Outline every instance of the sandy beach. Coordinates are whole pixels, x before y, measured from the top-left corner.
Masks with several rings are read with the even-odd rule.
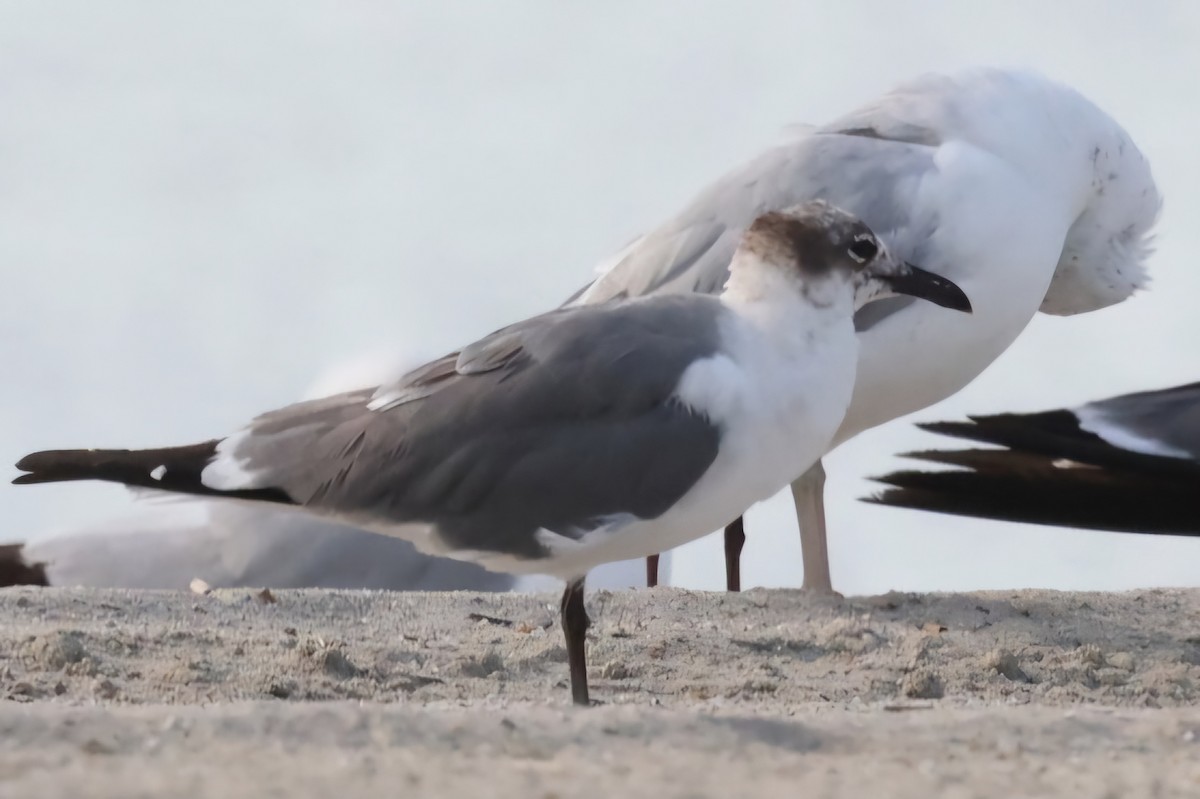
[[[806,597],[798,592],[753,590],[737,595],[669,590],[589,593],[589,657],[597,708],[570,708],[555,596],[302,591],[186,593],[6,588],[0,596],[0,797],[201,797],[451,795],[549,797],[794,795],[815,796],[1196,796],[1200,782],[1200,590],[1151,590],[1123,593],[994,592],[952,595],[895,594],[847,599]]]

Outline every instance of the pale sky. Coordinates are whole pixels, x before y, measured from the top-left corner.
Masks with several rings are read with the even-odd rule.
[[[1033,67],[1076,87],[1123,123],[1150,161],[1166,200],[1149,291],[1113,309],[1070,319],[1040,317],[999,361],[965,391],[916,418],[1045,408],[1200,379],[1200,270],[1191,254],[1200,250],[1197,79],[1200,69],[1200,4],[1188,2],[723,2],[507,3],[261,2],[239,4],[6,0],[0,4],[0,369],[0,461],[46,447],[175,445],[231,431],[253,414],[300,397],[318,373],[373,351],[432,357],[522,317],[552,308],[588,280],[594,264],[676,210],[710,180],[774,142],[786,125],[829,120],[912,75],[982,64]],[[1200,582],[1200,543],[1007,525],[872,507],[855,500],[873,489],[863,478],[898,466],[892,453],[939,443],[902,420],[858,437],[827,459],[833,578],[844,592],[1001,587],[1111,588]],[[80,484],[21,489],[0,484],[0,539],[27,538],[131,511],[133,504],[121,488]],[[790,497],[757,507],[749,516],[745,584],[797,585],[802,572]],[[720,543],[706,539],[674,558],[674,583],[699,587],[721,585]]]

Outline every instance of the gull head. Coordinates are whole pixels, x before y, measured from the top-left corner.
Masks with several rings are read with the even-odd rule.
[[[966,295],[951,281],[894,258],[886,246],[861,219],[820,199],[758,216],[746,231],[733,259],[726,291],[742,297],[759,298],[781,291],[798,291],[810,304],[819,308],[842,307],[848,314],[872,300],[902,294],[924,299],[946,308],[968,312],[972,309]]]
[[[1046,191],[1061,193],[1068,227],[1054,275],[1040,310],[1054,315],[1069,315],[1094,311],[1123,301],[1148,283],[1146,263],[1152,251],[1152,233],[1163,204],[1148,161],[1127,132],[1111,115],[1073,88],[1025,71],[979,70],[958,79],[961,108],[954,118],[971,129],[949,132],[997,154]]]
[[[1056,267],[1040,310],[1054,315],[1069,315],[1097,310],[1121,302],[1148,283],[1145,263],[1152,251],[1150,234],[1159,214],[1161,200],[1147,160],[1120,123],[1077,90],[1032,71],[982,67],[944,75],[926,75],[904,83],[886,95],[838,121],[831,130],[850,131],[914,147],[941,148],[950,143],[963,144],[996,158],[1023,176],[1031,188],[1050,200],[1051,215],[1061,209],[1065,234]]]

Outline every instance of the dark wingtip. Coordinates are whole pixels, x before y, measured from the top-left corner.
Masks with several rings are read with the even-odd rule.
[[[46,450],[28,454],[16,462],[15,467],[24,473],[13,479],[11,484],[22,485],[56,482],[90,476],[82,467],[86,462],[86,458],[93,451],[85,450]]]
[[[108,449],[48,450],[30,454],[18,461],[16,467],[25,472],[12,480],[13,484],[20,485],[89,480],[97,480],[122,484],[130,487],[145,488],[192,495],[224,497],[289,504],[296,504],[283,489],[273,487],[238,490],[221,490],[208,487],[202,481],[203,471],[215,454],[219,438],[191,445],[140,450]],[[159,466],[166,474],[154,475]]]
[[[17,469],[27,472],[35,472],[57,464],[63,460],[65,456],[70,456],[88,452],[90,450],[44,450],[28,454],[19,459],[15,465]]]
[[[915,426],[925,431],[945,435],[960,437],[970,433],[976,429],[977,425],[972,421],[963,422],[961,421],[936,421],[932,422],[917,422]]]
[[[916,488],[891,485],[890,487],[867,496],[858,498],[860,502],[899,509],[932,512],[944,512],[939,506],[938,502],[931,502],[929,493]],[[889,475],[882,478],[871,478],[879,482],[889,483]]]
[[[1045,460],[1032,455],[1000,449],[970,448],[972,449],[938,450],[934,449],[902,452],[897,457],[972,470],[983,470],[1007,464],[1014,465],[1020,464],[1027,465],[1032,461],[1040,461]]]
[[[947,458],[954,458],[957,453],[962,452],[961,450],[915,450],[898,453],[896,457],[908,459],[925,461],[937,463],[949,463],[954,465],[958,465],[954,460],[944,460]]]
[[[863,503],[908,509],[915,509],[909,507],[902,500],[907,493],[907,489],[895,487],[891,487],[884,490],[878,491],[870,495],[858,498]],[[881,478],[870,478],[882,482],[886,482]]]
[[[30,484],[38,482],[34,473],[37,471],[37,463],[39,459],[44,453],[39,452],[26,455],[18,460],[14,467],[24,473],[19,475],[12,480],[12,484],[17,485]]]
[[[44,452],[36,452],[25,455],[16,462],[15,467],[24,472],[33,472],[36,468],[37,461]]]
[[[918,470],[897,470],[886,474],[868,478],[870,481],[896,487],[912,487],[914,482],[919,483],[928,479],[932,475],[939,475],[950,474],[954,472],[925,472]]]

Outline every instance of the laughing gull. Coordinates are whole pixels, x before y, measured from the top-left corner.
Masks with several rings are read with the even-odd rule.
[[[921,76],[825,126],[810,128],[734,170],[703,190],[681,213],[640,238],[602,267],[602,274],[568,303],[583,304],[648,294],[720,291],[736,241],[756,215],[820,197],[862,218],[901,259],[916,262],[958,283],[976,302],[972,319],[900,298],[870,305],[854,317],[860,343],[857,379],[850,408],[829,449],[866,430],[950,397],[976,377],[1013,342],[1038,310],[1062,316],[1096,310],[1124,300],[1144,284],[1149,235],[1161,202],[1147,162],[1118,123],[1074,90],[1029,72],[978,68],[956,74]],[[801,534],[804,589],[831,591],[823,500],[825,473],[819,461],[791,484]],[[744,537],[740,518],[726,529],[727,573],[731,589],[739,587],[737,560]],[[657,563],[650,563],[649,577],[656,579]]]
[[[588,704],[584,638],[589,622],[583,603],[584,578],[601,563],[648,556],[713,530],[779,490],[824,453],[843,416],[853,389],[857,345],[851,315],[870,300],[898,292],[966,312],[971,306],[962,290],[947,280],[897,260],[860,220],[821,201],[764,215],[746,231],[720,298],[692,293],[557,310],[510,326],[376,389],[349,392],[268,412],[229,437],[164,449],[46,451],[23,457],[17,484],[96,479],[145,488],[276,504],[411,540],[423,551],[469,560],[499,571],[548,574],[567,580],[560,607],[575,703]]]
[[[992,519],[1100,530],[1200,536],[1200,382],[1161,390],[1120,396],[1071,408],[1035,413],[970,417],[970,421],[920,424],[925,430],[996,446],[1004,449],[929,450],[904,456],[959,468],[940,472],[900,471],[876,479],[893,487],[868,501],[895,506]]]

